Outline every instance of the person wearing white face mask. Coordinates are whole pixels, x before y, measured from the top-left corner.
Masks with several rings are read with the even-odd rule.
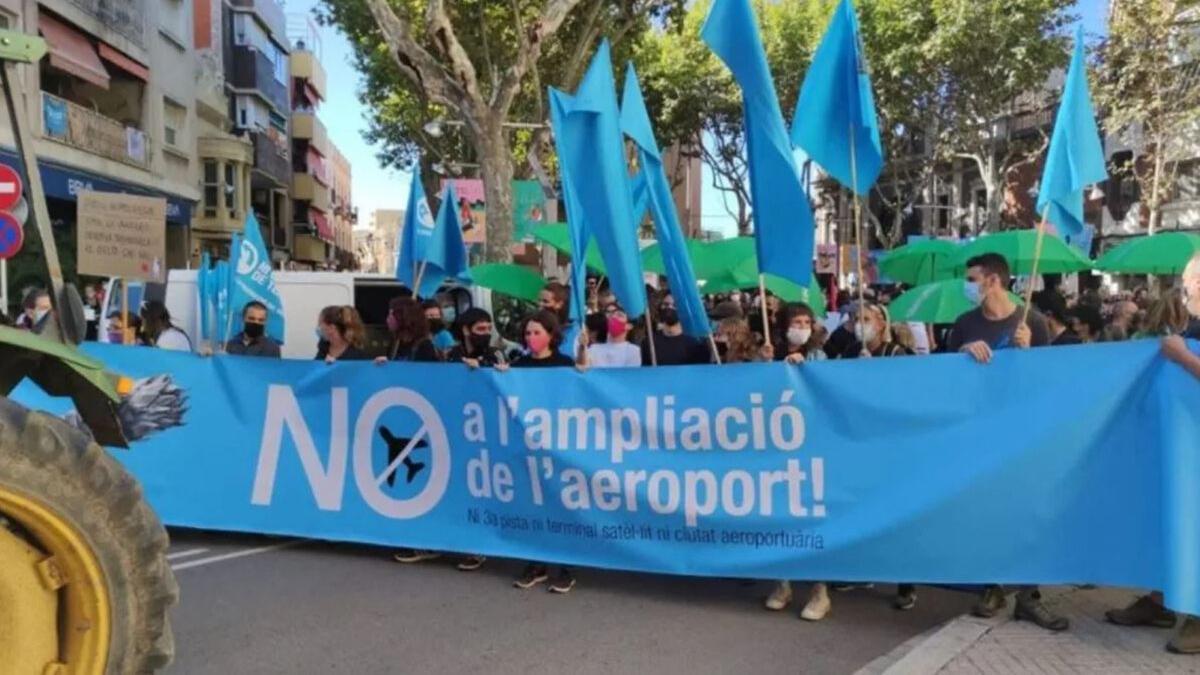
[[[989,363],[995,350],[1011,348],[1023,349],[1048,345],[1050,341],[1048,328],[1044,317],[1036,311],[1030,311],[1026,320],[1022,321],[1024,310],[1009,297],[1008,284],[1011,277],[1009,264],[1000,254],[988,253],[967,261],[967,282],[965,287],[967,295],[978,307],[963,314],[956,321],[949,337],[948,350],[965,352],[979,363]]]
[[[17,318],[16,327],[22,329],[30,331],[36,334],[41,334],[46,328],[51,318],[52,306],[49,294],[43,289],[34,289],[27,292],[22,303],[23,313]]]
[[[775,343],[781,346],[775,353],[775,360],[783,360],[793,364],[825,360],[827,356],[820,346],[820,341],[816,332],[816,319],[811,307],[802,303],[789,303],[777,314]]]
[[[861,319],[854,323],[855,341],[849,345],[838,358],[881,357],[912,355],[912,351],[893,339],[887,310],[882,305],[867,303],[863,308]]]

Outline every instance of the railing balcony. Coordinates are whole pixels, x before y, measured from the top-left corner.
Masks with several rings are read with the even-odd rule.
[[[230,4],[236,8],[250,9],[260,17],[262,21],[281,44],[287,44],[286,33],[286,17],[283,7],[275,0],[230,0]]]
[[[268,176],[280,185],[286,185],[292,174],[292,167],[288,145],[285,138],[278,140],[269,132],[256,131],[250,135],[254,146],[254,166],[255,170]]]
[[[42,91],[42,131],[43,137],[96,155],[142,168],[149,168],[151,155],[151,142],[147,135],[139,129],[125,125],[90,109]]]
[[[330,209],[330,192],[328,188],[320,183],[310,173],[294,173],[293,178],[293,198],[300,201],[308,201],[312,207],[327,213]]]
[[[232,86],[238,89],[259,91],[281,114],[286,114],[290,108],[287,84],[279,82],[275,77],[274,65],[267,56],[255,49],[244,46],[235,46],[232,50],[232,62],[228,68],[228,75]]]
[[[307,140],[312,147],[323,156],[328,156],[328,141],[327,132],[322,122],[311,112],[294,112],[292,118],[292,138],[302,140]]]
[[[321,99],[326,99],[326,74],[321,64],[311,51],[297,49],[291,53],[290,60],[291,78],[300,79],[312,87]]]

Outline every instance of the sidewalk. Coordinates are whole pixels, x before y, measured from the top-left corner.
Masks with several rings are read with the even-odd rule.
[[[1071,629],[1058,634],[1043,630],[1029,623],[1012,621],[1010,611],[1003,617],[987,620],[963,616],[911,641],[860,671],[858,675],[1009,675],[1042,674],[1131,675],[1200,673],[1200,656],[1181,656],[1168,653],[1164,648],[1174,631],[1149,628],[1122,628],[1104,621],[1105,610],[1126,605],[1137,596],[1131,590],[1107,589],[1082,590],[1070,587],[1043,588],[1048,606],[1071,619]]]

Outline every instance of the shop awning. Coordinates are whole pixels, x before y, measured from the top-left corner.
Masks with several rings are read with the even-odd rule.
[[[69,25],[42,12],[38,18],[39,31],[46,40],[49,50],[49,61],[51,66],[85,80],[106,89],[109,87],[110,77],[93,46],[85,35]]]
[[[100,57],[131,75],[146,82],[149,80],[149,68],[104,43],[100,43],[98,51]]]
[[[316,229],[319,238],[327,242],[333,243],[334,235],[332,227],[327,217],[320,211],[316,209],[310,208],[309,213],[309,217]]]

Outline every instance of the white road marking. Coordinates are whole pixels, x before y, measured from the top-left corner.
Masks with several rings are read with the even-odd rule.
[[[166,560],[173,560],[197,555],[208,552],[211,549],[205,548],[198,548],[166,554]]]
[[[192,560],[172,565],[172,570],[177,571],[205,565],[273,551],[305,543],[305,540],[294,540],[269,546],[252,548],[214,556]]]

